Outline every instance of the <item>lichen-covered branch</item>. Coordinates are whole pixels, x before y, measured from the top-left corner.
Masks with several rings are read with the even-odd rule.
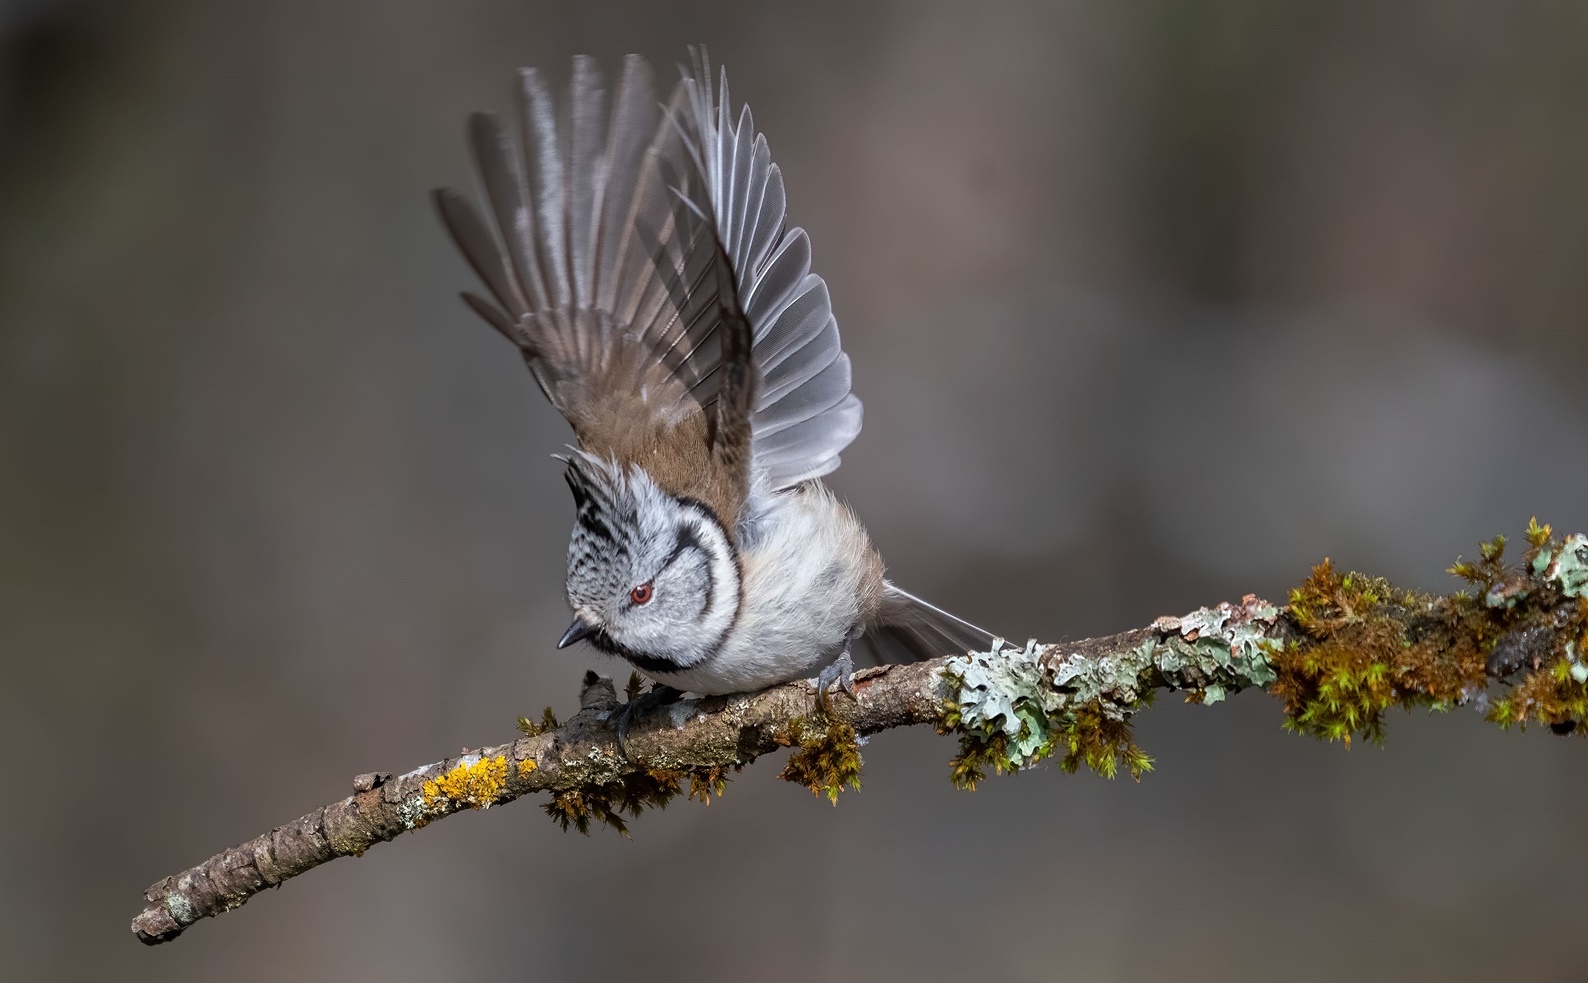
[[[1110,777],[1122,766],[1138,778],[1152,763],[1131,737],[1130,720],[1159,690],[1180,690],[1191,703],[1213,704],[1244,688],[1265,688],[1283,702],[1287,728],[1329,740],[1381,739],[1383,715],[1390,706],[1445,708],[1473,704],[1501,726],[1539,722],[1560,733],[1582,732],[1588,712],[1588,537],[1557,539],[1534,521],[1520,567],[1505,565],[1503,538],[1483,545],[1477,561],[1459,563],[1450,571],[1473,585],[1468,591],[1439,597],[1403,591],[1378,578],[1338,573],[1327,560],[1291,593],[1285,608],[1251,596],[1112,636],[1073,643],[1013,647],[861,672],[853,699],[839,692],[824,709],[807,681],[787,684],[754,694],[687,700],[638,715],[621,752],[611,722],[619,703],[612,682],[588,673],[578,714],[560,725],[548,710],[540,723],[520,720],[521,738],[391,776],[378,772],[355,777],[352,794],[151,886],[132,928],[145,943],[169,941],[195,922],[242,905],[255,894],[337,857],[361,855],[368,847],[465,809],[487,808],[537,791],[550,794],[544,809],[565,828],[605,824],[626,833],[626,819],[682,796],[706,801],[722,793],[728,774],[779,748],[793,748],[781,776],[836,800],[842,787],[859,787],[859,744],[865,735],[901,726],[927,725],[960,738],[950,777],[970,789],[989,771],[1016,770],[1054,755],[1068,771],[1083,765]]]

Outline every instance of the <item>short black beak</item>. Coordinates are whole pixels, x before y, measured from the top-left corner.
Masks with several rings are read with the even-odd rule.
[[[556,645],[558,649],[566,648],[570,645],[583,639],[597,631],[596,627],[576,617]]]

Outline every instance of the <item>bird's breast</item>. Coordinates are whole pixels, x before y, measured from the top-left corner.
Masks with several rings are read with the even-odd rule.
[[[759,503],[739,550],[742,585],[738,617],[716,653],[701,664],[673,674],[651,673],[658,680],[688,691],[710,694],[752,691],[781,682],[813,676],[837,657],[854,631],[868,621],[881,600],[882,564],[864,529],[851,511],[816,481],[798,488],[770,495]]]

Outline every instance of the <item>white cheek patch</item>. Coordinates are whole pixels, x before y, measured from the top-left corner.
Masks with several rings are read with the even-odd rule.
[[[671,522],[665,541],[670,551],[681,547],[688,552],[673,561],[674,566],[658,578],[656,599],[650,607],[631,609],[620,620],[628,644],[667,659],[682,668],[698,664],[715,654],[737,617],[741,590],[739,568],[731,547],[717,522],[697,506],[668,499]],[[687,542],[679,543],[681,529]]]

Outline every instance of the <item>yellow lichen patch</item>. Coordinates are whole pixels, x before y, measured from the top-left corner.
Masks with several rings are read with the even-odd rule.
[[[518,771],[519,777],[527,779],[538,767],[535,761],[531,759],[522,759],[518,765]]]
[[[508,774],[508,763],[505,755],[462,762],[436,779],[424,781],[422,789],[425,805],[430,809],[449,804],[465,805],[477,809],[486,808],[496,802],[505,786]]]

